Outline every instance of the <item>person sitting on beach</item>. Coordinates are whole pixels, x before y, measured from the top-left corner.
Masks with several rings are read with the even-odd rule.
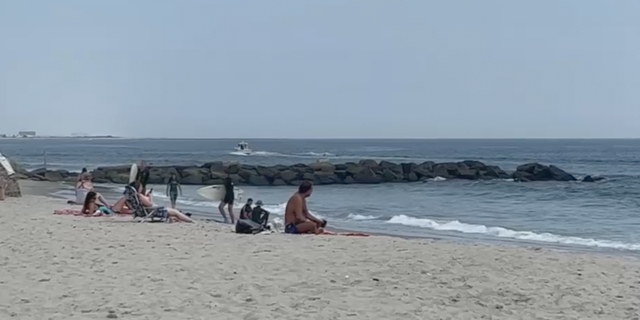
[[[232,181],[230,177],[226,177],[224,180],[225,195],[223,200],[220,203],[218,207],[220,212],[224,219],[224,224],[229,222],[225,213],[224,206],[227,205],[228,210],[231,221],[231,225],[235,223],[235,218],[233,212],[233,205],[235,196],[234,191],[234,186]]]
[[[104,197],[99,193],[95,192],[92,181],[92,176],[86,172],[86,168],[83,168],[83,173],[80,174],[76,183],[76,191],[75,189],[76,196],[76,200],[67,202],[72,204],[83,205],[86,199],[88,192],[94,192],[96,195],[98,201],[103,205],[107,207],[110,207],[108,203]]]
[[[167,184],[166,191],[167,196],[170,198],[171,206],[171,207],[175,209],[176,207],[177,200],[178,196],[178,194],[182,195],[182,192],[180,184],[178,181],[176,173],[172,173],[170,178]]]
[[[141,183],[136,181],[130,184],[138,193],[138,198],[140,202],[144,207],[149,208],[153,208],[157,212],[155,217],[164,219],[165,217],[167,220],[167,222],[180,221],[184,222],[195,223],[190,217],[177,210],[172,208],[168,208],[160,206],[155,206],[151,198],[147,195],[143,193],[143,189]]]
[[[252,207],[253,202],[252,198],[248,198],[246,203],[241,210],[239,219],[251,219]]]
[[[310,214],[307,209],[306,200],[312,193],[312,183],[308,181],[303,181],[299,186],[298,191],[291,196],[286,205],[285,212],[285,233],[294,234],[319,234],[324,233],[323,226],[327,223],[318,219]]]
[[[263,203],[262,200],[258,200],[256,203],[255,207],[252,209],[251,214],[251,220],[261,225],[266,228],[269,220],[269,215],[270,213],[262,207]]]
[[[86,180],[88,175],[89,175],[87,168],[85,167],[86,168],[82,168],[81,172],[78,176],[76,182],[76,188],[77,188],[80,182]]]
[[[109,215],[114,213],[108,208],[102,205],[96,204],[97,198],[97,192],[89,191],[86,196],[82,210],[81,209],[82,214],[98,216],[104,214]]]

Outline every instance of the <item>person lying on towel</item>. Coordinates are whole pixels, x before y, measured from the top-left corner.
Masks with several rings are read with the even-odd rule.
[[[306,199],[312,194],[312,183],[309,181],[303,181],[300,185],[297,192],[292,195],[286,204],[285,215],[285,233],[294,234],[320,234],[324,232],[323,228],[326,224],[326,221],[318,219],[309,213],[306,203]]]
[[[101,205],[97,203],[98,198],[98,194],[93,191],[89,191],[86,196],[81,213],[85,215],[90,215],[99,216],[104,214],[109,215],[114,214],[107,206]]]

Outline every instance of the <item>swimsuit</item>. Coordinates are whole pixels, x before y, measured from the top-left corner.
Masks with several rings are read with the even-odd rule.
[[[172,202],[176,202],[178,195],[178,182],[174,180],[170,180],[172,181],[169,181],[169,193],[170,199]]]
[[[107,215],[110,215],[114,213],[112,210],[107,207],[101,205],[99,206],[98,207],[98,211],[99,211]]]
[[[239,218],[244,219],[251,219],[251,213],[252,209],[250,205],[248,204],[246,204],[242,209],[240,215],[242,216]]]
[[[285,226],[285,233],[292,234],[297,234],[299,233],[297,227],[298,226],[294,223],[290,223]]]
[[[167,211],[166,207],[154,207],[154,212],[152,216],[154,218],[158,218],[164,221],[168,218],[168,209]]]
[[[225,196],[222,202],[226,204],[233,204],[235,196],[234,195],[234,189],[233,184],[229,183],[228,186],[226,183],[225,186]]]

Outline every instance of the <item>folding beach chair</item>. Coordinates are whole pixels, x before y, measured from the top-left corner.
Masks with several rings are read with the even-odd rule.
[[[135,189],[130,186],[126,186],[124,193],[126,206],[132,211],[132,215],[134,219],[139,219],[140,223],[147,221],[153,222],[165,220],[156,216],[157,210],[161,207],[146,207],[141,203],[137,193]]]

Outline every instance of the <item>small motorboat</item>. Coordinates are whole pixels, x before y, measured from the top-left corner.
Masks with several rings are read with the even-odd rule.
[[[252,151],[249,147],[248,143],[244,141],[240,141],[235,148],[236,151],[239,152],[246,154],[251,154],[252,152]]]

